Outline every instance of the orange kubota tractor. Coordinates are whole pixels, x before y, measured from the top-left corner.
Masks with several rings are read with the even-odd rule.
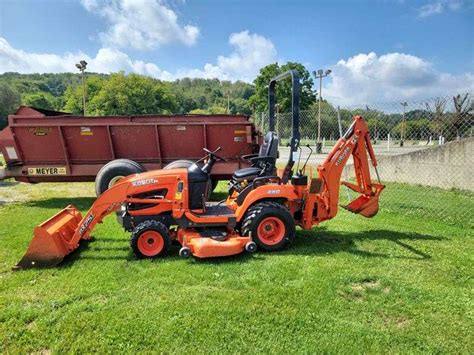
[[[25,268],[51,266],[60,263],[64,257],[78,248],[80,241],[89,239],[92,230],[106,215],[116,212],[120,223],[131,232],[131,247],[136,256],[142,258],[160,257],[166,254],[174,240],[181,244],[179,254],[183,257],[194,256],[200,258],[227,256],[247,251],[252,252],[258,249],[274,251],[288,247],[294,239],[296,226],[307,229],[337,215],[341,175],[345,165],[352,154],[356,183],[342,182],[346,186],[359,193],[359,197],[344,208],[370,218],[377,213],[380,194],[384,187],[381,183],[372,181],[369,169],[369,157],[376,171],[376,160],[371,144],[367,125],[361,116],[356,116],[347,132],[336,144],[325,159],[317,168],[318,177],[314,178],[306,174],[306,164],[293,175],[294,158],[299,148],[299,105],[300,85],[297,71],[289,71],[271,80],[269,84],[269,103],[270,131],[266,134],[259,154],[245,157],[253,166],[235,171],[229,185],[229,194],[226,200],[219,202],[208,202],[210,174],[215,163],[223,159],[217,154],[220,148],[213,151],[203,148],[207,155],[203,158],[204,164],[194,164],[188,168],[152,171],[132,175],[124,178],[100,195],[84,217],[71,205],[35,228],[33,238],[25,255],[18,264],[16,268]],[[274,130],[275,98],[275,87],[277,82],[289,76],[292,81],[292,130],[289,159],[282,174],[277,174],[278,138]]]

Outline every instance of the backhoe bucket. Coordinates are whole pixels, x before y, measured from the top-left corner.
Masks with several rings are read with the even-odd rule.
[[[363,194],[353,201],[347,205],[342,207],[348,210],[353,213],[360,214],[365,217],[369,218],[375,216],[379,209],[379,197],[381,192],[385,186],[381,184],[373,184],[375,191],[373,194],[369,195]]]
[[[60,263],[66,255],[76,249],[78,245],[71,246],[69,242],[73,236],[77,228],[79,223],[82,219],[81,214],[74,206],[70,205],[52,217],[35,228],[33,237],[25,254],[14,269],[38,268],[54,266]]]

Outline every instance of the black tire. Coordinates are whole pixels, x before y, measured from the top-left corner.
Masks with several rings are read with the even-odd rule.
[[[195,162],[188,160],[176,160],[166,165],[163,169],[164,170],[174,169],[181,168],[189,168]]]
[[[130,245],[137,258],[141,259],[146,258],[154,258],[161,257],[167,254],[171,246],[171,240],[168,228],[163,223],[152,220],[146,220],[135,227],[132,232]],[[146,248],[148,244],[149,249]],[[158,239],[161,238],[161,241]]]
[[[101,168],[97,174],[95,181],[95,185],[96,195],[98,196],[107,190],[116,179],[120,177],[124,177],[132,174],[144,172],[146,171],[144,167],[138,163],[134,161],[126,159],[116,159],[106,164]]]
[[[291,245],[295,238],[295,225],[294,220],[287,208],[281,204],[271,201],[264,201],[256,204],[248,209],[242,223],[241,231],[243,236],[250,236],[260,249],[267,251],[276,251],[284,249]],[[275,227],[275,238],[270,235],[265,237],[259,233],[259,227],[265,230],[266,234],[266,227],[270,228],[270,233],[272,232],[272,228]]]

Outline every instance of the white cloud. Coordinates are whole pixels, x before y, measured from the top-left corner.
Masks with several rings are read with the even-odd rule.
[[[460,9],[463,5],[463,0],[439,0],[434,2],[428,3],[424,5],[417,9],[418,11],[418,16],[421,18],[429,17],[430,16],[440,14],[447,10],[452,11],[456,11]]]
[[[172,77],[170,73],[161,70],[154,64],[132,59],[126,54],[116,49],[110,48],[101,48],[97,53],[95,57],[91,57],[82,52],[72,53],[69,52],[62,55],[45,53],[32,53],[13,48],[6,39],[0,37],[0,73],[6,72],[35,73],[49,73],[76,72],[75,63],[83,59],[88,62],[88,69],[93,72],[106,73],[114,72],[122,70],[169,80]]]
[[[418,9],[418,13],[419,17],[429,17],[429,16],[442,13],[444,11],[444,7],[442,3],[438,2],[434,3],[429,3],[424,5]]]
[[[177,77],[183,77],[188,76],[192,77],[215,78],[219,78],[227,80],[238,80],[251,81],[257,76],[260,69],[266,65],[277,61],[277,52],[274,45],[269,39],[257,34],[250,34],[248,30],[236,33],[232,33],[229,38],[229,44],[234,48],[232,53],[228,56],[219,55],[215,64],[207,63],[203,69],[198,69],[184,70],[178,72]]]
[[[333,68],[329,83],[323,90],[323,96],[333,102],[341,104],[353,104],[385,102],[391,102],[402,99],[413,100],[442,95],[447,95],[464,92],[474,92],[474,75],[470,73],[455,75],[439,72],[434,69],[432,64],[416,56],[400,53],[389,53],[378,57],[374,52],[367,54],[359,54],[346,60],[340,60]]]
[[[219,55],[214,64],[207,63],[202,68],[182,69],[172,73],[160,69],[156,64],[132,59],[125,53],[115,48],[107,47],[101,48],[93,58],[82,52],[61,54],[33,53],[14,48],[4,39],[0,37],[0,72],[13,71],[23,73],[43,73],[76,72],[75,63],[84,58],[89,64],[87,69],[92,72],[108,73],[122,70],[150,76],[164,80],[173,80],[177,78],[188,77],[217,78],[227,80],[237,80],[252,81],[258,74],[260,68],[277,60],[277,52],[272,42],[264,37],[257,34],[251,34],[247,31],[230,34],[229,43],[234,49],[228,56]],[[88,6],[94,6],[93,0],[89,0]]]
[[[105,46],[140,49],[138,50],[152,49],[167,44],[175,42],[180,42],[186,45],[193,45],[196,41],[199,35],[199,28],[190,24],[182,25],[178,24],[178,17],[174,11],[168,7],[160,0],[81,0],[82,5],[90,12],[95,13],[104,18],[110,25],[106,31],[99,33],[99,38]]]

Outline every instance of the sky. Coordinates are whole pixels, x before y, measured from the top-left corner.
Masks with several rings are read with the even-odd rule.
[[[303,63],[308,70],[331,69],[332,73],[324,79],[323,96],[334,102],[346,104],[414,100],[474,91],[474,0],[331,0],[324,1],[294,0],[80,0],[0,0],[0,72],[41,73],[76,72],[75,63],[84,58],[88,63],[88,71],[107,73],[123,70],[166,80],[188,77],[216,78],[251,82],[258,74],[260,68],[271,63],[293,61]]]

